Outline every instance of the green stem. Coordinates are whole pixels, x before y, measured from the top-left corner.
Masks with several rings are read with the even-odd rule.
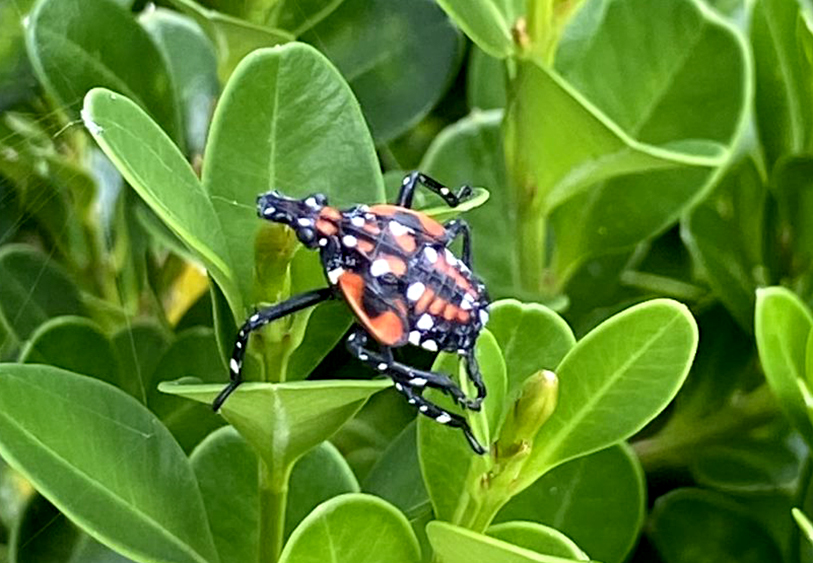
[[[546,258],[546,218],[540,213],[534,210],[529,206],[521,206],[518,210],[518,238],[517,242],[518,248],[520,269],[518,273],[521,287],[525,290],[532,293],[538,293],[543,291],[545,287],[544,280],[544,274]]]
[[[260,504],[259,541],[259,563],[276,563],[280,556],[284,543],[284,530],[287,502],[289,469],[275,474],[261,459],[259,465],[259,498]]]

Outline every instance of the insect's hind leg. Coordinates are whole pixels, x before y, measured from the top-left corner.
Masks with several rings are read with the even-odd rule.
[[[333,297],[333,288],[323,288],[301,294],[281,303],[263,309],[250,316],[241,327],[237,335],[229,363],[229,368],[231,381],[216,398],[213,402],[212,407],[214,411],[218,410],[229,396],[242,382],[242,368],[250,333],[275,320],[317,304]]]
[[[420,172],[413,172],[405,177],[402,183],[396,203],[396,205],[407,208],[411,208],[413,200],[414,192],[418,185],[422,185],[434,193],[438,195],[451,207],[455,207],[470,197],[473,193],[472,187],[468,185],[461,186],[455,194],[450,189],[432,178]]]
[[[474,385],[477,391],[477,397],[471,401],[469,407],[478,411],[486,395],[486,387],[483,381],[481,372],[476,358],[474,349],[473,348],[465,353],[466,370],[470,380]]]
[[[471,230],[467,222],[459,218],[450,220],[443,225],[446,231],[447,241],[446,246],[451,245],[459,235],[462,239],[462,245],[461,260],[470,271],[472,269],[471,246]]]

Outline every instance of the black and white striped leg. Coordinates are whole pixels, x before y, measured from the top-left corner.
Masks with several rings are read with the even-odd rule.
[[[378,352],[366,348],[368,341],[368,334],[360,327],[347,338],[347,348],[351,354],[374,369],[391,377],[398,387],[407,386],[421,390],[427,387],[435,388],[448,395],[464,408],[471,408],[472,402],[454,381],[445,374],[417,369],[394,361],[391,350],[385,346]],[[478,404],[472,410],[480,410]]]
[[[472,186],[466,185],[461,186],[455,194],[450,189],[432,178],[420,172],[413,172],[405,177],[401,186],[397,200],[396,205],[408,208],[412,207],[414,192],[417,186],[421,185],[440,196],[451,207],[455,207],[468,198],[473,194]]]
[[[465,356],[466,366],[466,370],[470,380],[474,385],[477,391],[477,395],[476,398],[470,401],[467,407],[474,410],[479,410],[486,395],[486,387],[483,381],[481,372],[476,358],[474,348],[466,352]]]
[[[218,410],[229,396],[242,382],[242,368],[250,333],[275,320],[317,304],[333,297],[333,288],[323,288],[301,294],[281,303],[263,309],[254,313],[247,319],[238,332],[229,363],[229,368],[231,381],[216,398],[212,405],[214,411]]]
[[[481,445],[473,433],[466,419],[459,415],[447,411],[424,398],[419,391],[409,386],[401,386],[400,388],[396,385],[399,391],[406,396],[409,403],[417,406],[420,413],[442,424],[455,428],[460,428],[464,434],[472,450],[479,455],[487,454],[487,449]]]
[[[462,245],[461,260],[470,271],[472,269],[471,250],[471,232],[468,223],[462,219],[458,218],[449,221],[444,224],[448,239],[447,246],[451,245],[458,236],[462,237]]]

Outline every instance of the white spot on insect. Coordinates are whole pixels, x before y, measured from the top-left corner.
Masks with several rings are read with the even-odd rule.
[[[411,180],[411,175],[409,175],[404,178],[402,182],[402,185],[407,185]]]
[[[340,267],[329,271],[328,274],[328,278],[331,284],[335,285],[345,270]]]
[[[319,246],[323,247],[327,245],[328,241],[327,238],[320,238],[318,244],[319,242]]]
[[[352,235],[344,235],[342,239],[342,243],[347,247],[352,248],[356,246],[358,241],[356,237]]]
[[[413,404],[413,406],[416,402],[417,401],[413,398],[409,398],[408,401],[409,404]]]
[[[415,377],[410,380],[408,384],[419,387],[422,387],[426,385],[427,381],[425,378],[419,377]]]
[[[448,264],[454,267],[457,263],[457,259],[451,251],[447,248],[446,250],[445,248],[445,259]]]
[[[259,321],[259,314],[256,314],[256,313],[249,318],[249,319],[252,323],[257,321],[258,319]]]
[[[416,346],[420,344],[421,336],[422,336],[420,332],[418,331],[413,331],[409,333],[409,335],[408,339],[411,344],[416,345]]]
[[[441,414],[437,416],[435,420],[439,423],[443,424],[447,424],[451,421],[451,417],[449,414],[445,413],[441,413]]]
[[[365,223],[365,219],[363,217],[359,216],[355,216],[351,218],[351,224],[357,227],[363,227]]]
[[[435,249],[429,246],[424,248],[423,254],[430,263],[435,263],[438,257],[437,253]]]
[[[415,301],[419,300],[424,293],[426,288],[422,282],[415,282],[408,286],[406,294],[407,299],[411,301]]]
[[[370,357],[366,354],[361,353],[361,354],[358,355],[359,360],[364,361],[368,360],[369,358]]]
[[[416,327],[421,330],[427,330],[431,329],[434,325],[434,321],[430,315],[425,313],[417,320]]]
[[[365,204],[360,204],[362,205],[358,205],[358,210],[365,213],[369,211],[369,206]]]
[[[465,355],[467,354],[467,350],[465,349],[458,349],[457,353],[460,355]]]
[[[462,299],[460,303],[460,306],[461,310],[467,311],[472,309],[472,302],[466,299]]]
[[[263,215],[267,217],[271,215],[276,211],[275,207],[269,205],[263,209]]]
[[[445,196],[449,194],[450,192],[450,191],[447,187],[443,187],[440,189],[440,193]]]
[[[242,342],[240,342],[239,340],[235,342],[235,346],[239,349],[242,348]]]
[[[392,271],[391,270],[389,264],[386,259],[380,259],[382,258],[374,260],[370,267],[370,274],[376,277],[382,276]]]
[[[389,229],[394,236],[400,236],[408,234],[413,230],[395,220],[391,220],[388,225]]]
[[[482,324],[482,325],[486,325],[489,319],[489,315],[487,311],[483,310],[479,310],[479,317]]]
[[[240,366],[236,359],[232,358],[230,361],[230,366],[232,373],[236,373],[240,370]]]
[[[377,369],[381,371],[383,371],[387,369],[389,364],[382,362],[378,364]]]
[[[422,342],[421,345],[424,349],[431,351],[437,351],[438,349],[437,343],[433,340],[429,339]]]
[[[399,391],[403,391],[403,385],[402,387],[401,383],[396,382],[395,384],[395,388]]]
[[[463,300],[466,301],[468,301],[470,303],[474,303],[475,299],[470,293],[465,293],[463,296]]]
[[[348,341],[354,341],[356,337],[356,333],[353,333],[348,337]]]
[[[419,408],[420,412],[424,413],[428,411],[428,406],[426,405],[421,405]]]
[[[305,201],[306,205],[307,205],[312,208],[316,208],[319,207],[318,203],[314,197],[308,197]]]
[[[313,220],[308,218],[298,218],[297,223],[301,226],[305,227],[312,226],[313,224]]]

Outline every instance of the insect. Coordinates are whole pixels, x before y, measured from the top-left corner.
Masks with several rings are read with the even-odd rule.
[[[422,396],[427,387],[439,389],[465,409],[480,410],[486,391],[474,353],[476,339],[488,319],[489,300],[485,286],[471,271],[471,236],[469,226],[460,218],[442,224],[411,208],[415,190],[420,185],[437,194],[452,208],[472,195],[471,186],[463,186],[455,192],[419,171],[405,176],[395,205],[359,205],[342,211],[329,206],[325,195],[316,194],[300,200],[287,197],[273,190],[257,197],[258,213],[261,218],[291,226],[302,244],[311,249],[318,249],[329,286],[307,292],[256,312],[247,319],[238,332],[230,361],[230,383],[213,402],[215,412],[242,381],[241,370],[250,333],[275,320],[329,299],[343,298],[353,311],[358,323],[347,339],[347,348],[353,356],[392,379],[397,390],[423,414],[442,424],[461,429],[473,450],[481,455],[486,451],[473,434],[465,418],[442,408]],[[408,343],[431,351],[456,352],[464,359],[469,377],[478,393],[471,399],[445,374],[417,369],[394,360],[392,349]],[[459,236],[463,240],[460,260],[448,248]]]

